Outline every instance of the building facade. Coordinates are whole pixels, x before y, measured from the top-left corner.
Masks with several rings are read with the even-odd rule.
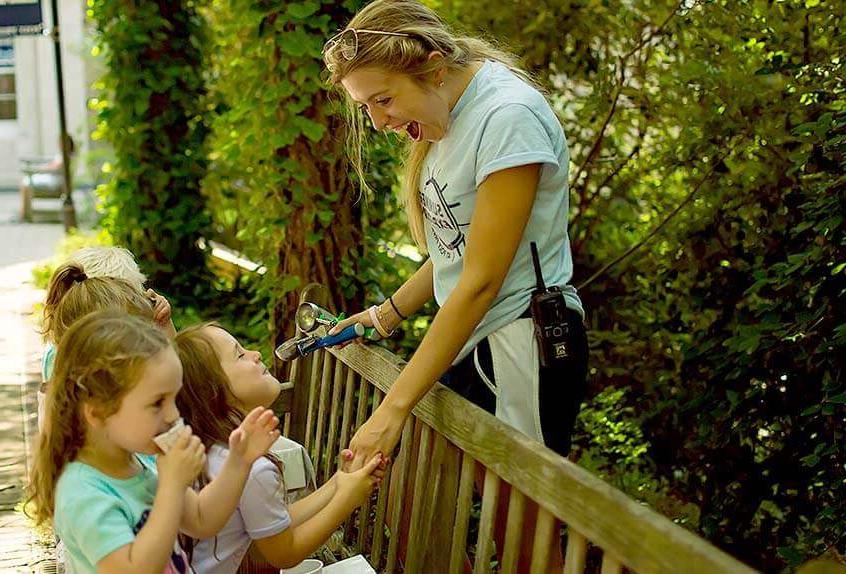
[[[59,154],[59,117],[54,50],[51,37],[45,35],[0,38],[0,188],[15,188],[19,185],[21,159],[37,157],[53,158]],[[97,77],[95,60],[90,56],[91,44],[85,21],[85,0],[58,0],[66,115],[69,133],[76,143],[77,159],[74,163],[77,178],[85,178],[84,162],[78,159],[85,156],[90,146],[90,133],[93,126],[92,117],[87,108],[87,101],[91,94],[91,84]],[[50,1],[42,1],[42,9],[45,31],[52,27]]]

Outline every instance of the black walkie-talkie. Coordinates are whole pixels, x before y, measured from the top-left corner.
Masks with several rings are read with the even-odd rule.
[[[535,335],[538,342],[540,357],[540,365],[549,367],[555,360],[569,357],[568,343],[569,333],[568,313],[563,294],[559,286],[546,287],[543,278],[536,243],[531,241],[530,246],[536,280],[536,289],[532,292],[531,305],[531,311]]]

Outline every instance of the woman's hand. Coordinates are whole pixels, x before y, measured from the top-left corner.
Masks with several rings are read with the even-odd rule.
[[[327,334],[330,335],[335,335],[348,326],[357,323],[361,323],[366,328],[371,328],[373,325],[368,311],[364,310],[339,322],[330,329]],[[357,338],[335,346],[338,348],[342,348],[353,342],[361,342],[363,338]]]
[[[261,456],[265,454],[270,447],[279,437],[280,433],[277,428],[279,420],[272,411],[263,407],[255,407],[245,418],[239,427],[230,434],[229,441],[230,456],[236,457],[246,465],[250,465]]]
[[[382,407],[385,405],[380,405],[370,418],[357,430],[350,443],[349,449],[352,453],[352,460],[349,467],[353,469],[358,469],[367,461],[377,454],[381,453],[383,461],[389,459],[400,438],[406,417],[402,412]],[[349,453],[345,450],[342,455],[349,459]]]

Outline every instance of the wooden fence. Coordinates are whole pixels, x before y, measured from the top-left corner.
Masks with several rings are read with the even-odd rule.
[[[402,433],[399,455],[373,499],[346,523],[345,536],[356,551],[363,553],[379,572],[462,573],[468,563],[468,548],[473,549],[472,572],[516,572],[521,544],[531,548],[531,572],[546,572],[551,559],[559,521],[567,526],[565,573],[572,574],[595,570],[607,574],[624,572],[709,574],[754,572],[734,558],[513,429],[439,384],[414,409]],[[294,363],[291,374],[294,385],[290,434],[305,444],[317,469],[319,482],[328,478],[336,469],[338,453],[378,405],[402,369],[402,360],[377,346],[350,345],[340,350],[319,351]],[[508,492],[504,542],[495,563],[494,531],[498,506]],[[484,476],[479,520],[470,521],[474,498],[474,481]],[[522,541],[523,534],[533,532],[533,540]],[[471,522],[476,531],[468,546]],[[534,502],[540,510],[528,514]]]

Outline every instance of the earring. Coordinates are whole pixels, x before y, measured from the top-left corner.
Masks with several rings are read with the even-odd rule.
[[[438,87],[443,87],[445,83],[443,80],[441,80],[438,85]]]

